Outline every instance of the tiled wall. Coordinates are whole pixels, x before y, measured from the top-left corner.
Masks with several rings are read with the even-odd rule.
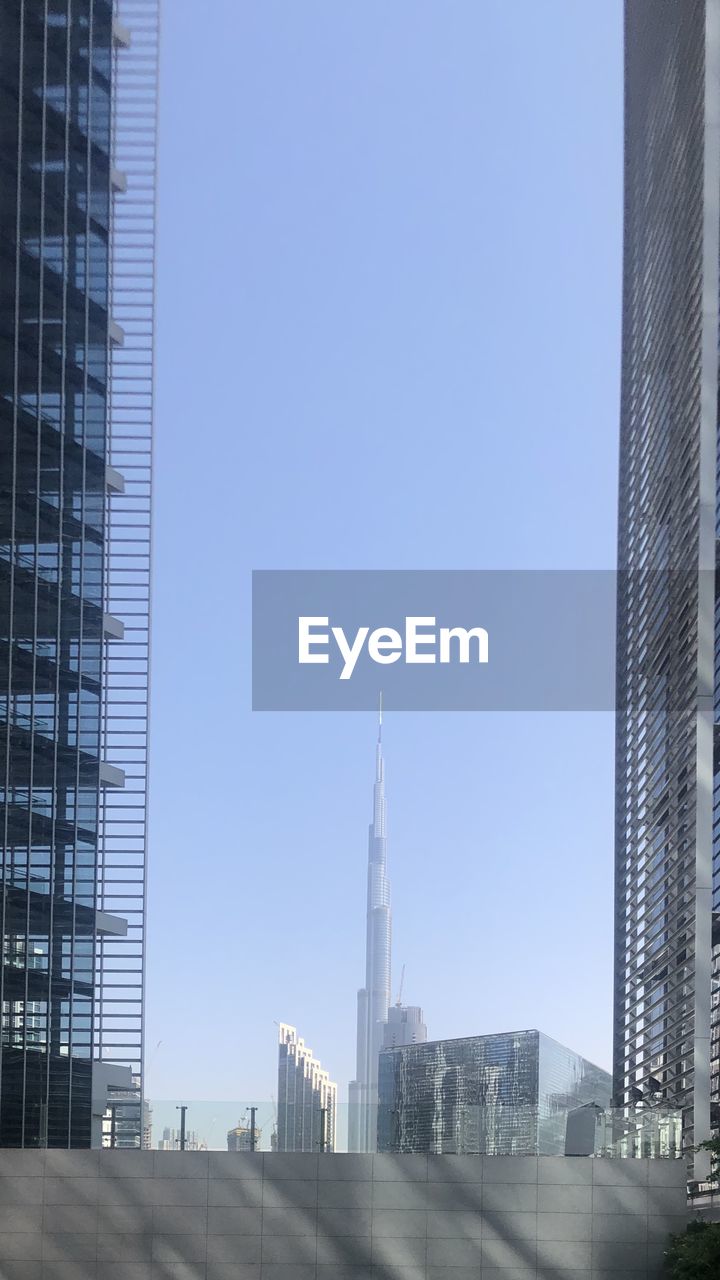
[[[5,1151],[0,1151],[0,1280],[659,1280],[667,1232],[681,1229],[687,1220],[683,1163],[679,1161],[637,1161],[514,1157],[184,1153],[105,1151]]]

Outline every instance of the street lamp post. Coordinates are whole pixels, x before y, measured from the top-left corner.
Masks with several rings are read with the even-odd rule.
[[[187,1105],[180,1105],[175,1108],[181,1112],[180,1129],[180,1150],[184,1151],[186,1147],[186,1112],[188,1108]]]

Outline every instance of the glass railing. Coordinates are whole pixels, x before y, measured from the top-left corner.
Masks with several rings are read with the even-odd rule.
[[[663,1104],[611,1109],[594,1104],[539,1109],[531,1105],[494,1104],[485,1106],[453,1105],[425,1112],[415,1105],[406,1109],[380,1106],[377,1112],[378,1151],[396,1153],[479,1155],[582,1155],[600,1158],[679,1158],[682,1153],[682,1113]],[[298,1098],[278,1105],[277,1100],[203,1100],[184,1098],[158,1100],[151,1097],[145,1102],[144,1144],[156,1150],[180,1150],[183,1114],[185,1129],[185,1150],[259,1151],[292,1150],[346,1152],[353,1149],[349,1139],[353,1119],[347,1104],[320,1106],[315,1100]]]

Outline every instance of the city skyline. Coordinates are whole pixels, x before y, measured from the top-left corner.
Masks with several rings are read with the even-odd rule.
[[[447,18],[436,0],[412,7],[219,3],[186,45],[198,74],[191,94],[170,100],[173,303],[159,404],[163,455],[154,469],[158,0],[9,0],[0,16],[0,645],[4,839],[0,1145],[7,1221],[0,1226],[3,1267],[57,1278],[181,1269],[189,1277],[677,1274],[694,1254],[720,1266],[720,0],[624,0],[624,62],[617,57],[618,0],[601,21],[559,0],[459,0]],[[148,830],[151,602],[161,619],[157,822]],[[390,870],[386,745],[397,751],[400,946],[395,945]],[[349,713],[372,707],[382,668],[370,814],[366,724]],[[155,474],[165,488],[157,596],[151,599]],[[160,851],[161,910],[147,929],[149,844]],[[393,946],[424,1005],[394,1001]],[[265,1072],[270,1014],[287,1010],[297,1023],[277,1022],[275,1092]],[[617,513],[614,568],[595,572]],[[348,973],[363,982],[351,1031]],[[353,1039],[356,1073],[338,1103]],[[369,818],[364,874],[358,808]]]
[[[342,1085],[355,1075],[355,991],[364,975],[364,900],[371,716],[251,714],[247,676],[250,572],[253,568],[614,567],[616,552],[622,146],[621,5],[573,6],[559,0],[521,7],[458,0],[451,19],[422,4],[410,25],[401,8],[382,6],[241,6],[218,0],[212,26],[198,22],[195,5],[177,0],[163,14],[158,314],[151,847],[147,1006],[149,1096],[159,1099],[268,1098],[277,1065],[272,1018],[287,1011]],[[385,752],[391,763],[391,852],[396,966],[408,962],[407,1001],[421,1005],[434,1038],[533,1024],[608,1068],[611,1064],[613,731],[610,716],[407,715],[385,723]],[[206,972],[240,974],[242,1019],[228,1019],[226,992]],[[315,919],[312,962],[324,980],[311,984],[297,960],[298,937]],[[212,553],[189,535],[188,509],[212,512]],[[187,919],[202,942],[203,965],[183,934]],[[593,966],[576,966],[593,927]],[[194,1013],[192,1023],[171,996],[179,985]],[[188,67],[198,76],[199,93],[187,94]],[[199,465],[211,440],[214,465]]]
[[[179,69],[187,65],[189,24],[184,24],[182,2],[166,16],[164,90],[169,104],[162,140],[168,183],[183,194],[182,200],[165,199],[165,211],[175,210],[160,230],[162,345],[158,352],[160,517],[157,521],[156,668],[159,684],[154,706],[159,738],[151,747],[157,786],[149,886],[152,894],[152,935],[149,938],[149,1090],[155,1096],[203,1091],[208,1082],[225,1097],[235,1091],[229,1087],[233,1037],[217,1007],[220,991],[197,988],[201,968],[191,959],[190,949],[178,949],[191,897],[197,926],[203,931],[208,965],[224,947],[223,961],[241,969],[261,943],[269,901],[278,920],[280,937],[294,936],[289,927],[300,869],[312,860],[334,868],[323,890],[327,894],[326,927],[319,944],[329,982],[327,1004],[346,1024],[336,1034],[291,975],[287,992],[279,982],[288,978],[287,954],[278,969],[271,954],[244,997],[245,1034],[259,1046],[271,1039],[262,1032],[265,1014],[290,999],[304,1025],[310,1021],[314,1042],[338,1045],[338,1076],[350,1078],[345,1048],[353,1038],[343,993],[354,988],[360,963],[360,929],[348,931],[343,913],[348,900],[357,900],[357,833],[362,829],[364,804],[356,780],[364,773],[356,722],[309,717],[302,726],[284,718],[265,725],[256,716],[247,771],[242,774],[243,838],[258,855],[249,861],[236,858],[231,804],[196,808],[211,787],[231,797],[237,788],[235,774],[226,774],[234,757],[229,738],[224,752],[223,718],[218,717],[216,691],[200,687],[203,665],[196,662],[210,634],[216,647],[211,669],[228,671],[228,705],[236,719],[244,754],[249,731],[236,682],[237,654],[226,649],[231,637],[242,633],[237,607],[243,605],[231,597],[227,627],[215,625],[217,567],[224,557],[211,557],[201,571],[192,570],[196,608],[186,610],[187,575],[196,552],[187,545],[186,501],[178,498],[191,492],[217,513],[219,537],[229,547],[237,544],[237,528],[224,528],[225,513],[237,510],[236,495],[223,489],[235,472],[236,433],[226,434],[236,409],[224,403],[216,428],[229,465],[213,476],[194,465],[185,470],[197,452],[196,424],[205,420],[206,404],[196,399],[208,380],[194,377],[195,368],[212,370],[220,400],[229,389],[226,367],[215,366],[216,353],[203,347],[206,335],[199,321],[207,281],[219,273],[186,258],[191,231],[183,221],[195,207],[195,227],[203,221],[197,206],[198,190],[211,191],[219,235],[207,241],[203,253],[212,256],[223,237],[228,202],[219,194],[223,166],[210,163],[231,112],[213,111],[213,129],[203,125],[203,138],[210,139],[195,155],[203,182],[187,187],[186,153],[177,143],[195,139],[213,95],[223,92],[223,77],[213,77],[210,96],[186,119],[186,97],[177,95]],[[366,200],[367,155],[356,172],[346,171],[352,200],[345,204],[344,183],[335,184],[326,215],[322,249],[330,251],[329,264],[346,261],[345,242],[332,233],[351,214],[365,210],[365,226],[375,229],[378,255],[371,260],[372,272],[400,270],[409,302],[422,303],[415,287],[415,262],[426,261],[429,286],[451,301],[457,320],[442,343],[434,327],[433,315],[415,305],[420,331],[397,344],[407,303],[378,311],[372,296],[354,288],[357,305],[347,323],[361,325],[371,318],[374,332],[386,327],[380,346],[353,344],[358,353],[347,370],[352,384],[361,392],[367,366],[375,369],[386,394],[371,405],[359,393],[351,407],[341,395],[346,380],[339,373],[345,339],[332,325],[326,335],[330,358],[324,363],[325,416],[322,418],[321,439],[331,440],[330,422],[350,412],[348,440],[357,438],[360,425],[369,446],[353,462],[342,498],[331,487],[320,494],[313,486],[314,462],[296,459],[315,499],[304,519],[296,521],[292,493],[280,475],[268,498],[288,500],[286,516],[269,526],[253,494],[240,506],[240,559],[235,570],[244,573],[244,558],[279,558],[289,527],[299,563],[324,559],[318,516],[323,510],[332,520],[362,495],[367,518],[361,534],[347,529],[341,558],[346,564],[392,554],[396,563],[458,561],[458,548],[475,561],[478,545],[489,556],[520,556],[526,565],[534,556],[561,556],[565,544],[561,523],[543,522],[522,553],[516,522],[511,519],[513,505],[527,503],[535,492],[533,441],[542,433],[546,505],[572,516],[574,499],[568,481],[573,472],[562,443],[574,421],[569,401],[508,405],[502,370],[505,341],[498,341],[510,315],[494,307],[493,328],[486,331],[478,348],[488,362],[479,380],[476,357],[468,362],[456,346],[458,335],[475,333],[482,318],[476,300],[497,288],[501,305],[508,277],[492,267],[510,249],[489,207],[480,222],[470,213],[481,192],[467,165],[465,149],[484,137],[491,95],[505,93],[508,80],[447,78],[436,57],[437,28],[432,20],[418,22],[407,85],[411,97],[426,80],[426,69],[436,85],[442,128],[427,135],[427,150],[412,149],[415,114],[395,114],[391,106],[404,31],[396,17],[387,17],[382,42],[371,54],[380,58],[380,96],[345,97],[341,81],[332,87],[351,133],[355,132],[392,164],[399,151],[404,156],[404,173],[385,187],[391,203],[381,216]],[[411,959],[412,983],[421,993],[435,1034],[460,1032],[468,1026],[458,975],[464,968],[483,971],[500,939],[492,937],[497,922],[486,918],[478,931],[474,905],[485,894],[490,870],[494,893],[502,897],[512,864],[523,871],[530,894],[538,865],[538,832],[568,888],[554,895],[551,911],[573,918],[571,905],[584,885],[594,901],[608,887],[598,872],[608,802],[601,802],[602,772],[607,768],[608,729],[580,719],[575,725],[528,723],[519,731],[492,721],[492,746],[484,735],[489,721],[471,729],[451,717],[434,717],[423,725],[413,717],[398,719],[392,730],[398,761],[393,769],[396,831],[393,859],[395,884],[401,889],[404,909],[398,932],[398,954]],[[552,130],[553,150],[547,159],[559,168],[559,211],[580,227],[593,209],[601,255],[613,256],[612,192],[604,194],[603,218],[595,207],[617,153],[608,144],[606,83],[594,71],[580,74],[563,61],[569,49],[581,54],[606,39],[613,48],[612,24],[599,24],[590,39],[586,25],[569,19],[559,26],[566,41],[561,61],[558,48],[546,47],[550,65],[555,57],[564,93],[571,96],[596,143],[587,176],[599,185],[586,200],[581,185],[562,187],[563,164],[573,146],[572,135]],[[105,1048],[118,1050],[117,1040],[125,1038],[123,1050],[137,1062],[143,1033],[138,1028],[146,947],[141,916],[146,880],[135,840],[142,840],[144,759],[141,745],[132,760],[133,776],[141,781],[139,788],[118,788],[112,795],[122,866],[133,871],[111,882],[109,863],[102,882],[118,901],[121,918],[132,918],[126,958],[135,962],[133,1008],[127,1036],[110,1035],[127,1002],[103,1003]],[[313,23],[299,24],[294,36],[305,55],[288,66],[302,69],[294,109],[287,117],[282,94],[273,96],[266,122],[276,143],[275,155],[287,154],[282,128],[303,118],[306,135],[324,139],[314,161],[318,190],[343,152],[330,117],[316,118]],[[531,1022],[537,1000],[563,962],[557,943],[537,948],[545,973],[536,984],[509,967],[503,993],[483,992],[483,1020],[498,1025],[492,1000],[508,1001],[517,1026]],[[271,267],[261,298],[289,288],[287,316],[301,295],[303,254],[290,260],[290,274],[272,276],[275,254],[272,227],[258,241],[259,225],[242,240],[241,257],[255,238],[261,248],[247,263]],[[218,5],[218,23],[239,23],[244,37],[223,39],[219,57],[236,47],[249,60],[242,92],[248,92],[261,59],[248,56],[275,27],[256,23],[255,15]],[[369,28],[357,27],[361,44],[345,43],[349,18],[340,14],[324,14],[324,38],[342,51],[350,81],[367,65]],[[599,366],[597,335],[590,336],[571,363],[584,392],[607,384],[605,360],[616,361],[612,332],[608,332]],[[308,341],[303,325],[292,325],[292,344],[284,347],[288,370],[305,386],[297,408],[304,422],[316,366],[309,348],[295,368],[298,337]],[[524,778],[524,798],[534,819],[530,822],[513,802],[508,784],[516,752],[532,750],[545,776]],[[113,677],[113,699],[143,719],[136,664],[145,661],[139,651],[125,670],[119,665]],[[533,83],[536,35],[545,39],[544,30],[525,29],[515,58],[505,70],[527,94]],[[514,172],[505,168],[506,151],[487,150],[488,172],[506,192],[506,205],[519,216],[525,207]],[[512,426],[514,442],[524,420],[534,420],[524,456],[521,449],[512,448],[516,461],[511,502],[499,500],[505,473],[504,433]],[[262,408],[275,432],[292,417],[276,400],[279,384],[274,376],[246,377],[243,388],[252,397],[262,386],[270,397]],[[144,502],[149,451],[134,452],[132,466],[140,468],[113,501],[137,513]],[[600,500],[595,505],[596,518],[588,512],[587,495],[582,499],[586,540],[575,538],[574,553],[597,557],[607,514]],[[444,977],[422,944],[429,913],[437,911],[451,923],[443,956]],[[429,535],[411,496],[439,483],[444,516]],[[270,153],[250,134],[243,153],[261,189],[272,189],[275,170],[264,168]],[[602,411],[592,411],[581,466],[591,457],[595,479],[602,472]],[[186,739],[213,742],[217,749],[192,760],[193,787],[183,787],[183,806],[176,804],[180,777],[189,775],[179,745]],[[211,876],[197,875],[197,835],[201,830],[228,892],[210,894]],[[400,231],[407,181],[424,190],[415,234],[408,240]],[[173,1011],[172,990],[181,982],[198,1014],[200,1035],[188,1041],[189,1029]],[[291,232],[316,245],[315,218],[294,185],[295,219]],[[125,393],[120,393],[113,412],[118,425],[126,419],[118,452],[127,455],[139,423],[135,407],[122,411]],[[116,341],[113,358],[129,373],[138,374],[136,334],[126,325],[124,348]],[[502,48],[508,41],[504,14],[492,10],[481,26],[482,40]],[[547,324],[533,326],[531,350],[544,377],[553,377],[553,350],[542,350]],[[224,917],[226,903],[249,894],[262,906],[257,913],[244,913],[242,931]],[[458,39],[459,29],[443,27],[441,37],[457,66],[469,53],[466,39]],[[415,397],[403,408],[401,419],[413,423],[413,433],[392,434],[393,407],[402,388]],[[265,1092],[269,1049],[260,1049],[247,1090]],[[562,778],[573,796],[567,812],[558,817],[544,796],[556,793]],[[187,296],[178,297],[176,262],[183,261],[198,308],[186,309]],[[564,259],[586,263],[581,238],[568,243],[566,224],[561,235]],[[135,43],[124,49],[121,30],[117,33],[118,52],[132,65],[133,50],[143,58],[141,26],[135,24]],[[551,250],[559,231],[548,218],[532,225]],[[325,777],[321,825],[313,764],[322,758]],[[141,538],[127,553],[144,559],[147,531],[139,532],[145,522],[134,517],[132,531]],[[334,268],[314,279],[334,307]],[[574,825],[580,812],[588,817],[588,833],[578,854]],[[598,789],[591,797],[574,762],[582,758]],[[464,240],[477,256],[467,271],[455,248]],[[451,219],[436,174],[444,174],[445,188],[469,199],[453,198]],[[114,177],[116,202],[134,199],[132,190],[123,192],[123,170]],[[138,230],[152,210],[143,200],[130,218]],[[437,451],[437,423],[442,420],[453,447]],[[528,114],[502,116],[507,138]],[[470,5],[463,16],[468,31],[481,33],[476,14]],[[575,333],[561,326],[566,304],[557,299],[559,331],[567,343]],[[115,558],[117,595],[128,584],[119,558]],[[264,465],[262,430],[255,439],[254,466]],[[601,271],[590,285],[606,303],[605,277]],[[152,238],[138,243],[140,258],[151,264]],[[416,353],[425,350],[421,377],[410,376]],[[573,1005],[571,998],[554,1007],[561,1023]],[[288,806],[277,806],[277,778],[281,776]],[[219,1036],[227,1051],[215,1054],[211,1063],[208,1048]],[[253,86],[253,106],[267,92],[267,82]],[[431,874],[437,851],[442,850],[442,876]],[[240,319],[241,345],[252,351],[253,332],[244,335]],[[578,1042],[562,1025],[551,1025],[559,1037]],[[446,392],[449,385],[455,397],[453,412],[448,417]],[[455,137],[461,150],[448,152],[443,139]],[[222,310],[226,301],[215,292],[209,306]],[[604,984],[602,971],[589,979],[599,992]],[[457,104],[444,91],[450,85],[462,94]],[[532,945],[533,919],[523,922],[529,944]],[[421,247],[429,236],[434,253],[428,259]],[[282,346],[291,333],[280,328],[275,335]],[[177,722],[181,702],[187,707],[187,722]],[[533,114],[533,127],[542,130],[544,117]],[[282,42],[276,46],[280,64],[287,53]],[[585,1032],[590,1039],[599,1034],[589,1021]],[[126,9],[129,29],[138,7]],[[178,363],[188,372],[183,379],[176,378]],[[202,46],[208,34],[202,29],[195,33]],[[128,842],[118,833],[138,829]],[[275,891],[281,881],[288,889],[283,897]],[[250,273],[251,294],[260,281]],[[467,466],[455,462],[460,447]],[[182,701],[176,696],[180,687],[188,692]],[[191,333],[193,358],[185,345]],[[545,432],[538,414],[548,415]],[[123,322],[115,318],[116,340]],[[255,204],[243,216],[255,218]],[[291,83],[284,70],[279,83]]]

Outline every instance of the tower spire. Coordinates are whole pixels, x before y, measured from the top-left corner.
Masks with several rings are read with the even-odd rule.
[[[372,816],[368,834],[368,861],[366,915],[366,963],[365,986],[358,992],[357,1051],[356,1079],[350,1084],[349,1144],[352,1151],[372,1151],[376,1150],[378,1105],[378,1076],[379,1056],[391,1001],[391,976],[390,965],[391,941],[390,887],[386,867],[386,810],[384,764],[382,746],[382,694],[380,694],[378,714],[378,730]]]

